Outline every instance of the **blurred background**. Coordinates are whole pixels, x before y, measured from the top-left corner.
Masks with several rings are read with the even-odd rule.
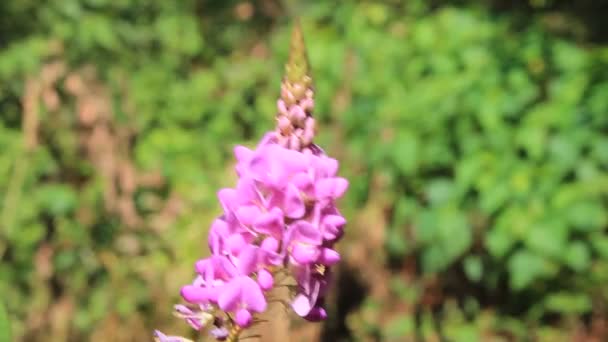
[[[352,184],[341,206],[350,223],[340,247],[344,256],[329,303],[330,320],[323,324],[294,324],[288,340],[365,341],[605,341],[608,337],[608,36],[606,2],[588,0],[334,1],[86,0],[4,0],[0,2],[0,292],[0,341],[149,341],[154,327],[172,334],[190,334],[187,324],[171,316],[173,304],[179,302],[179,288],[193,279],[193,262],[208,254],[206,236],[209,223],[220,211],[215,192],[235,182],[232,151],[235,144],[254,145],[264,132],[271,129],[294,16],[301,16],[317,91],[316,114],[320,121],[319,144],[341,161],[341,172]]]

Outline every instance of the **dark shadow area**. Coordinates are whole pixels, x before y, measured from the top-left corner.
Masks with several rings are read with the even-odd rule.
[[[347,264],[344,264],[337,273],[334,287],[336,290],[335,296],[333,297],[334,303],[333,303],[335,315],[330,317],[329,321],[325,324],[321,333],[321,341],[329,342],[338,341],[352,341],[353,337],[347,326],[346,319],[348,314],[358,309],[366,296],[368,290],[363,280],[358,277],[359,273],[356,269],[351,267]]]
[[[492,9],[500,13],[509,12],[513,14],[519,14],[522,18],[538,15],[548,15],[546,22],[550,27],[558,31],[562,31],[567,34],[572,33],[579,33],[583,37],[577,37],[589,42],[598,43],[603,43],[608,41],[608,26],[605,22],[608,11],[608,1],[596,0],[587,0],[571,1],[567,0],[541,1],[519,0],[510,1],[508,0],[495,0],[489,2]],[[583,32],[571,32],[580,28]]]

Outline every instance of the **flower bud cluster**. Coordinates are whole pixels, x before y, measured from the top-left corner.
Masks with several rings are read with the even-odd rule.
[[[314,107],[313,91],[310,85],[310,77],[304,75],[304,81],[292,84],[288,80],[284,80],[281,87],[281,97],[277,103],[278,111],[276,119],[277,121],[277,138],[280,145],[290,149],[298,150],[307,149],[311,145],[316,132],[316,122],[314,118],[311,114]]]

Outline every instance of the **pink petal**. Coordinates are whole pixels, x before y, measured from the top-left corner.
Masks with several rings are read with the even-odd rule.
[[[346,220],[343,216],[339,215],[325,215],[323,218],[323,224],[332,226],[336,227],[340,227],[346,224]]]
[[[322,237],[321,233],[318,228],[314,226],[310,223],[303,220],[299,220],[292,224],[291,227],[293,230],[293,234],[291,238],[296,241],[302,242],[307,244],[320,245],[322,241]]]
[[[325,198],[336,199],[342,196],[348,187],[348,182],[346,179],[339,177],[329,178],[322,179],[316,182],[315,187],[315,191],[317,198]]]
[[[181,288],[180,295],[187,301],[191,303],[206,303],[209,299],[209,292],[203,287],[192,285],[186,285]]]
[[[261,211],[257,206],[251,205],[247,205],[245,206],[240,206],[236,211],[236,216],[240,222],[244,225],[249,226],[253,224],[257,218],[261,215]]]
[[[186,306],[181,304],[177,304],[175,305],[174,306],[174,310],[181,315],[189,316],[194,314],[194,312]]]
[[[269,265],[281,265],[283,257],[278,253],[279,244],[278,240],[272,237],[267,237],[262,243],[260,247],[261,262],[265,263]]]
[[[322,156],[316,159],[315,167],[317,171],[317,176],[320,178],[327,178],[334,177],[337,173],[339,165],[337,160],[329,157]]]
[[[238,269],[241,275],[247,276],[253,272],[254,272],[257,265],[258,259],[258,247],[250,245],[243,249],[243,251],[239,254],[238,261]]]
[[[339,236],[341,232],[342,228],[346,222],[345,218],[339,215],[326,215],[322,220],[322,227],[323,235],[324,239],[328,240],[332,240]]]
[[[229,334],[228,330],[224,327],[220,327],[214,326],[209,332],[211,336],[213,336],[216,340],[221,341],[225,341],[229,335]]]
[[[318,262],[322,264],[327,266],[331,266],[337,264],[340,260],[340,254],[336,251],[332,249],[328,248],[323,248],[321,251]]]
[[[218,299],[223,290],[223,285],[219,286],[218,286],[211,288],[206,289],[208,290],[209,303],[216,304],[217,304]]]
[[[210,249],[213,254],[217,254],[221,252],[222,245],[222,241],[228,234],[229,230],[228,225],[224,220],[220,219],[215,219],[210,229],[209,237],[208,238],[208,242]]]
[[[308,173],[304,172],[300,172],[296,174],[291,178],[291,182],[301,191],[311,195],[314,194],[314,186],[311,177]]]
[[[271,162],[267,157],[264,152],[267,147],[262,147],[257,150],[255,155],[251,159],[249,162],[249,169],[253,178],[258,181],[265,183],[269,182],[268,181],[268,174],[271,169]]]
[[[211,259],[209,258],[204,258],[206,259],[201,259],[196,262],[195,264],[195,268],[196,272],[203,276],[205,277],[203,278],[213,277],[213,271],[211,265]],[[210,272],[211,270],[211,274],[209,274]]]
[[[189,325],[196,330],[200,330],[204,326],[205,322],[203,321],[201,316],[201,312],[195,313],[184,305],[175,305],[174,308],[177,316],[182,318],[186,320]]]
[[[251,314],[248,310],[244,309],[241,309],[236,312],[235,319],[236,323],[242,328],[245,328],[252,324],[253,318]]]
[[[244,146],[238,146],[234,147],[234,151],[235,157],[239,163],[246,163],[250,160],[253,155],[254,152],[250,149]]]
[[[311,267],[309,266],[303,266],[295,269],[294,271],[297,284],[300,288],[300,292],[307,294],[311,293],[312,276]]]
[[[270,235],[277,238],[281,238],[284,226],[283,215],[282,211],[278,208],[274,207],[272,210],[264,214],[262,214],[257,218],[253,224],[254,227],[258,232]]]
[[[300,264],[309,264],[313,263],[317,260],[319,256],[319,252],[318,248],[297,243],[292,247],[291,255],[296,262]]]
[[[189,341],[184,338],[177,336],[168,336],[157,330],[155,330],[154,335],[155,342],[184,342]]]
[[[218,305],[222,310],[229,311],[233,311],[237,309],[241,298],[243,289],[241,287],[241,283],[237,280],[240,278],[236,278],[231,280],[227,285],[223,287],[221,292],[218,298]]]
[[[311,285],[310,291],[311,289],[309,296],[311,303],[312,304],[316,303],[320,293],[321,293],[321,281],[317,278],[313,277],[309,280],[311,281],[310,287]]]
[[[284,205],[285,214],[287,217],[296,219],[302,217],[305,213],[305,205],[303,200],[298,189],[292,184],[290,184],[287,189]]]
[[[237,198],[235,189],[227,188],[223,188],[225,189],[221,189],[218,193],[218,197],[224,211],[227,215],[231,214],[232,207],[235,205],[236,199]]]
[[[309,160],[303,153],[293,150],[274,145],[269,151],[274,158],[291,174],[296,174],[294,173],[305,171],[309,164]]]
[[[241,282],[244,290],[242,294],[243,302],[249,310],[256,312],[261,312],[265,311],[267,306],[267,302],[262,291],[259,286],[255,281],[248,277],[242,277]]]
[[[237,270],[235,266],[227,257],[221,257],[217,256],[219,257],[214,257],[214,267],[219,276],[218,277],[225,281],[227,281],[238,275]]]
[[[317,307],[312,308],[310,312],[305,316],[303,318],[311,322],[317,322],[325,320],[327,318],[327,314],[325,309],[321,307]]]
[[[235,201],[239,204],[245,204],[250,203],[258,199],[258,197],[254,180],[250,177],[243,176],[238,179],[235,197],[237,197]]]
[[[312,309],[312,305],[310,302],[309,298],[304,295],[305,294],[299,293],[301,294],[296,295],[291,304],[291,305],[293,309],[296,314],[302,317],[306,316],[310,311]]]
[[[261,269],[258,273],[257,281],[259,285],[262,290],[266,291],[270,290],[273,286],[274,284],[274,280],[271,273],[265,269]]]
[[[324,158],[325,160],[325,166],[326,176],[329,177],[334,177],[337,173],[339,165],[337,160],[332,158]]]
[[[225,243],[226,244],[226,248],[229,253],[234,255],[238,255],[243,248],[244,248],[246,244],[245,240],[241,234],[234,234],[229,237],[228,238]]]
[[[278,250],[279,244],[278,240],[272,237],[265,238],[262,242],[260,247],[265,251],[271,252],[275,252]]]

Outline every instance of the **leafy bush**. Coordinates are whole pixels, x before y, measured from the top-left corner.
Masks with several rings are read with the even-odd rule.
[[[386,339],[442,333],[460,341],[503,331],[524,336],[534,327],[539,338],[552,339],[553,318],[577,317],[600,312],[607,302],[608,254],[607,219],[608,167],[608,79],[605,46],[584,47],[547,29],[543,17],[529,16],[523,26],[519,17],[494,13],[478,6],[427,8],[426,2],[318,2],[296,6],[270,1],[255,2],[66,0],[42,4],[29,0],[0,2],[0,36],[6,48],[0,51],[0,194],[0,257],[0,285],[18,340],[51,336],[58,340],[147,340],[153,327],[179,332],[167,315],[181,284],[192,276],[191,263],[202,254],[207,225],[217,213],[215,190],[232,182],[229,162],[234,143],[251,142],[271,125],[282,65],[287,53],[288,22],[277,18],[289,10],[302,14],[318,95],[321,142],[342,160],[352,187],[345,204],[351,232],[344,247],[353,275],[344,270],[339,278],[363,283],[361,307],[353,308],[342,302],[352,285],[343,280],[335,295],[334,317],[326,329],[337,336],[363,339],[378,335]],[[442,308],[445,318],[443,332],[436,332],[431,319]]]

